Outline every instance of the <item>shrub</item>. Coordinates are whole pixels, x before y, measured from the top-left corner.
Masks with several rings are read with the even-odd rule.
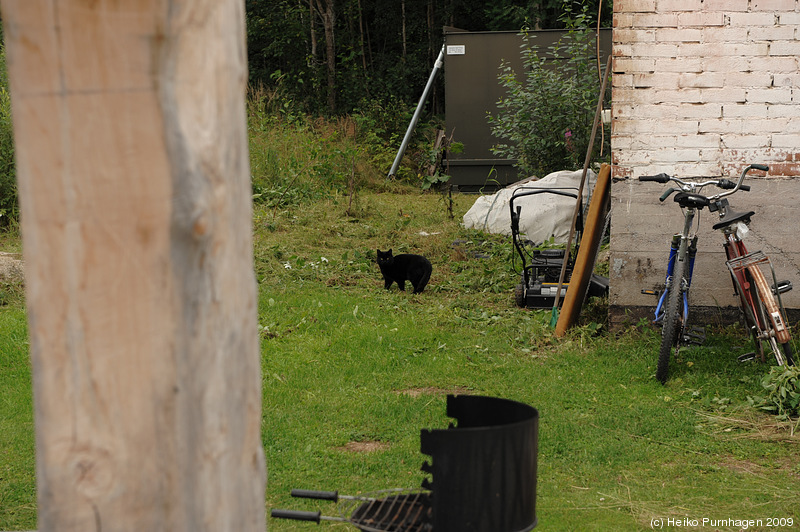
[[[0,45],[0,227],[15,226],[19,220],[19,209],[16,178],[10,96],[8,88],[8,81],[4,47]]]
[[[492,151],[500,156],[517,160],[517,166],[522,174],[543,176],[553,171],[582,168],[589,142],[597,103],[600,81],[595,55],[595,39],[586,10],[574,18],[568,9],[563,20],[568,28],[567,34],[544,54],[531,44],[532,37],[525,31],[522,52],[525,75],[517,75],[508,63],[501,64],[500,84],[507,90],[507,95],[499,101],[497,114],[489,117],[492,132],[503,141],[494,146]],[[610,140],[606,135],[603,153],[610,154]],[[547,57],[558,58],[557,69],[550,65]]]
[[[780,419],[787,419],[800,415],[800,366],[773,366],[761,382],[762,388],[766,392],[764,396],[748,397],[750,404],[759,409],[775,414]]]

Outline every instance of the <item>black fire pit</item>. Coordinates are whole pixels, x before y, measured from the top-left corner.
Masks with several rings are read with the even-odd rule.
[[[532,530],[537,524],[535,507],[536,501],[538,434],[538,411],[529,405],[499,398],[461,395],[447,397],[447,415],[458,420],[456,425],[444,430],[421,430],[421,452],[432,457],[432,462],[423,464],[423,471],[432,474],[432,481],[423,481],[423,487],[431,491],[434,531],[439,532],[515,532]]]
[[[536,499],[538,433],[538,410],[523,403],[490,397],[449,395],[447,399],[447,414],[458,422],[445,430],[421,430],[421,451],[431,457],[431,461],[423,464],[422,470],[432,476],[422,482],[422,490],[388,490],[355,496],[346,496],[327,491],[292,490],[292,496],[327,500],[339,503],[339,517],[324,516],[319,512],[307,512],[291,510],[272,510],[272,517],[319,522],[323,520],[348,522],[364,532],[520,532],[532,530],[537,524],[535,508]]]

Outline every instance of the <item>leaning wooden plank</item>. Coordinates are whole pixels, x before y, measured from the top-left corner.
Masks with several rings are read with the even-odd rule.
[[[608,202],[610,191],[610,166],[605,164],[601,168],[590,204],[585,227],[570,281],[556,326],[555,335],[562,336],[577,321],[588,289],[602,237],[608,206]]]
[[[246,77],[243,1],[239,0],[148,0],[104,1],[68,0],[2,0],[18,167],[34,387],[39,530],[44,531],[263,531],[265,468],[260,436],[261,404],[255,282],[252,265],[251,208],[244,97]]]

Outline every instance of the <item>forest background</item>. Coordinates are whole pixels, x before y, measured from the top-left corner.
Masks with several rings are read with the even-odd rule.
[[[611,26],[612,0],[499,0],[492,2],[472,0],[246,0],[250,84],[280,88],[293,105],[313,114],[336,114],[356,112],[371,106],[390,108],[400,102],[417,102],[443,42],[444,27],[452,27],[469,31],[519,31],[523,29],[563,29],[570,24],[564,13],[587,13],[590,17],[600,15],[602,27]],[[443,112],[444,99],[441,83],[433,89],[430,111],[433,115]]]

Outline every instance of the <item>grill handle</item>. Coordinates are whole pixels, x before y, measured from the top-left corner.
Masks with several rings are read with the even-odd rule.
[[[273,509],[271,512],[271,517],[276,518],[315,522],[319,525],[321,518],[321,512],[300,511],[280,509]]]
[[[338,491],[323,491],[299,489],[294,489],[290,492],[292,497],[322,500],[327,500],[337,502],[339,498]]]

